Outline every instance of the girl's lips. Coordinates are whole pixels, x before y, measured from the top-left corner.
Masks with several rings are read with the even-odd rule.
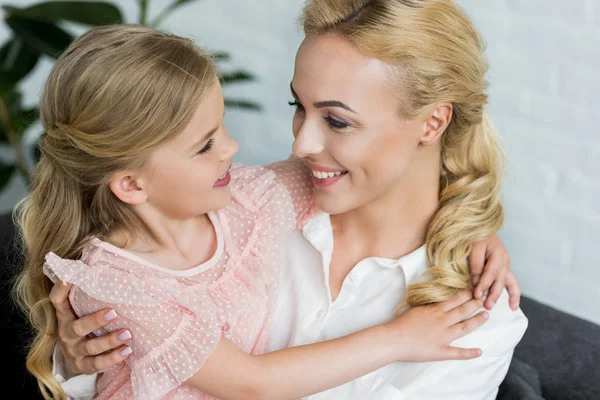
[[[227,171],[226,175],[222,178],[217,181],[214,185],[214,187],[221,187],[229,185],[229,184],[231,181],[231,176],[229,171]]]

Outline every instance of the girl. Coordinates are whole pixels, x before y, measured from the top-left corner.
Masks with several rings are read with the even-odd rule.
[[[398,318],[331,341],[266,353],[267,329],[277,294],[279,242],[308,215],[310,192],[304,164],[299,159],[266,167],[244,168],[230,163],[238,148],[223,125],[224,102],[211,59],[188,40],[137,26],[96,27],[74,42],[53,66],[39,105],[44,131],[40,144],[42,154],[31,193],[19,207],[20,225],[27,254],[27,264],[17,289],[37,331],[27,362],[46,398],[64,398],[64,393],[51,374],[50,358],[57,338],[56,316],[48,298],[52,281],[62,280],[74,284],[68,299],[79,316],[108,308],[112,310],[103,315],[113,321],[94,334],[113,333],[130,339],[127,362],[104,370],[97,384],[98,398],[265,398],[296,398],[340,385],[394,361],[425,361],[479,357],[479,350],[451,347],[449,343],[482,325],[488,313],[476,313],[483,303],[466,292],[440,303],[411,309]]]

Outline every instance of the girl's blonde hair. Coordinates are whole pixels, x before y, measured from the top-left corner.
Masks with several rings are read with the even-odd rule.
[[[212,58],[187,39],[137,25],[115,25],[94,28],[75,40],[54,65],[46,82],[40,102],[40,118],[45,131],[40,138],[41,159],[35,169],[31,192],[18,206],[15,214],[22,238],[25,256],[25,268],[15,285],[16,300],[29,316],[36,334],[27,355],[27,368],[37,378],[40,389],[46,399],[67,399],[61,387],[53,377],[51,359],[57,336],[57,323],[54,309],[48,298],[53,283],[42,273],[46,254],[52,251],[62,258],[77,259],[92,236],[105,237],[115,231],[133,232],[141,225],[132,210],[111,192],[108,181],[115,172],[128,168],[143,168],[151,151],[180,133],[189,122],[208,88],[218,81]]]
[[[400,95],[402,118],[413,118],[434,104],[441,102],[451,102],[453,106],[453,118],[442,138],[439,207],[429,226],[426,241],[429,267],[422,279],[408,286],[407,305],[414,306],[434,303],[446,300],[471,287],[467,258],[473,242],[496,233],[503,224],[503,211],[500,201],[500,185],[503,166],[503,158],[498,136],[484,114],[487,97],[485,91],[488,86],[485,76],[488,66],[483,57],[484,42],[467,16],[453,0],[308,0],[300,18],[307,36],[331,33],[339,35],[357,45],[367,56],[382,60],[393,67],[392,78]]]

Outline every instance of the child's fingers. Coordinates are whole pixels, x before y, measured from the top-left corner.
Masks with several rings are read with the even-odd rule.
[[[451,333],[453,340],[463,337],[472,332],[478,328],[486,322],[489,318],[489,313],[486,311],[482,311],[476,315],[462,322],[455,324],[451,329]]]
[[[509,271],[506,281],[506,285],[510,299],[509,300],[510,306],[512,310],[517,310],[519,306],[520,302],[521,292],[516,278],[512,271]]]
[[[471,316],[478,310],[483,306],[483,301],[479,299],[474,299],[462,304],[451,310],[447,314],[447,320],[448,326],[452,326],[456,324],[460,323],[466,320]]]
[[[478,348],[474,348],[466,349],[455,347],[448,347],[446,351],[446,356],[442,359],[449,360],[467,360],[476,358],[482,356],[482,350]]]
[[[505,259],[500,257],[493,252],[487,260],[484,270],[483,274],[480,280],[475,289],[475,293],[474,294],[475,298],[481,298],[485,292],[487,290],[491,287],[493,282],[497,280],[502,273],[504,268],[508,268],[508,266]]]
[[[469,267],[470,272],[472,277],[478,277],[483,273],[485,262],[486,246],[486,242],[482,241],[476,241],[472,246],[471,251],[468,257]]]
[[[486,300],[484,305],[486,309],[491,310],[501,295],[503,290],[505,286],[505,280],[500,276],[493,284],[489,292]]]
[[[437,305],[445,312],[452,310],[461,305],[467,302],[473,298],[472,293],[468,290],[467,290],[449,299],[442,302]]]

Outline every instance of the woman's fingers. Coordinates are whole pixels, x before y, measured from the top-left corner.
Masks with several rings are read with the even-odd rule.
[[[103,309],[70,322],[68,322],[64,325],[74,338],[80,339],[101,328],[117,318],[117,313],[111,309]],[[61,320],[60,324],[62,324]]]
[[[87,339],[78,343],[76,351],[79,357],[83,358],[84,357],[95,356],[115,349],[122,346],[132,338],[131,332],[127,329],[122,329],[103,336]]]
[[[71,321],[77,318],[72,309],[68,297],[69,293],[72,285],[63,283],[62,281],[58,280],[53,286],[49,295],[49,299],[53,305],[56,311],[57,317],[60,322],[66,322]]]
[[[92,356],[83,358],[76,361],[76,368],[84,374],[91,374],[102,371],[119,363],[126,359],[131,353],[131,348],[127,346],[123,346],[102,355]]]

